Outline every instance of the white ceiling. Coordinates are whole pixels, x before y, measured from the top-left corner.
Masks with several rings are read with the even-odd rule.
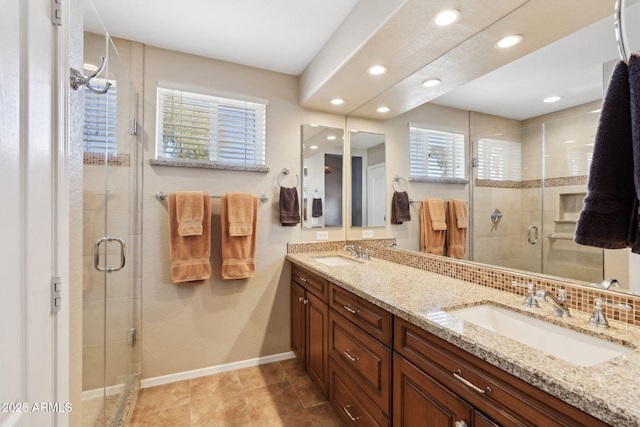
[[[320,1],[296,0],[92,0],[104,25],[112,36],[140,42],[146,44],[187,53],[294,75],[299,75],[315,56],[358,0],[324,0]]]
[[[562,0],[492,0],[487,3],[477,0],[456,0],[469,14],[459,30],[435,36],[429,21],[432,16],[415,16],[418,11],[428,14],[453,0],[325,0],[319,1],[299,0],[92,0],[106,28],[112,36],[138,41],[146,44],[274,71],[301,76],[301,102],[305,107],[365,117],[385,119],[428,101],[457,108],[517,119],[524,119],[598,99],[602,96],[602,63],[618,58],[613,29],[613,0]],[[459,78],[448,86],[443,83],[441,93],[428,96],[406,84],[419,74],[420,69],[437,69],[439,61],[451,69],[451,60],[477,51],[476,42],[493,35],[491,31],[518,31],[518,14],[524,16],[533,29],[525,30],[525,49],[493,64],[483,63],[471,72],[451,73]],[[345,50],[333,65],[315,77],[320,83],[306,94],[303,86],[316,63],[328,56],[326,50],[339,51],[341,47]],[[374,56],[391,70],[387,77],[375,82],[365,81],[360,68]],[[376,30],[371,33],[362,32],[362,41],[351,39],[352,47],[340,43],[358,16]],[[376,102],[384,100],[395,107],[390,116],[380,117],[371,112]],[[580,19],[584,22],[597,22],[584,30],[539,49],[550,42],[549,38],[564,36],[583,24],[567,22]],[[640,6],[637,0],[628,2],[626,22],[639,22]],[[329,96],[342,96],[353,103],[334,110],[327,103]],[[554,93],[564,98],[556,104],[542,104],[541,99]],[[640,33],[628,28],[630,45],[640,46]],[[98,32],[90,13],[85,17],[85,26]],[[391,40],[405,42],[406,54],[395,46],[389,46]],[[374,16],[374,8],[386,5],[385,16]],[[555,7],[566,16],[554,17],[548,12]],[[584,6],[581,13],[571,13],[575,5]],[[406,68],[394,74],[394,66]],[[86,0],[90,12],[91,0]],[[408,64],[415,73],[410,75]]]

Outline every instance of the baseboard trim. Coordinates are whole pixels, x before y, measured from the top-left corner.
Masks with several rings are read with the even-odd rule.
[[[146,388],[171,383],[183,380],[191,379],[223,372],[227,372],[233,370],[286,360],[295,358],[295,354],[291,352],[277,354],[220,365],[172,374],[156,377],[141,380],[140,388]]]

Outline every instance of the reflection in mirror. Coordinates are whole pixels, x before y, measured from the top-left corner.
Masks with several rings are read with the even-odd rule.
[[[387,209],[386,200],[385,135],[381,134],[350,130],[351,185],[351,227],[378,227],[385,226]]]
[[[321,126],[313,124],[303,124],[302,129],[302,228],[342,227],[343,214],[343,171],[344,129]]]

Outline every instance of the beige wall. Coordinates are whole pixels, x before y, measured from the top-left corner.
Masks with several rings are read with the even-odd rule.
[[[293,242],[315,241],[315,230],[303,230],[299,227],[282,227],[279,222],[277,176],[283,168],[291,169],[291,175],[281,180],[283,185],[295,186],[295,175],[301,176],[300,124],[311,123],[340,128],[344,127],[344,117],[307,111],[298,106],[298,81],[296,77],[146,46],[145,51],[144,129],[143,244],[142,277],[142,378],[149,378],[290,351],[289,332],[289,272],[285,261],[286,243]],[[155,141],[156,87],[158,81],[190,85],[210,90],[268,99],[267,118],[267,147],[266,160],[270,173],[257,173],[149,165],[149,159],[153,158]],[[233,191],[268,195],[271,200],[258,206],[256,277],[245,280],[224,281],[220,279],[221,243],[215,236],[219,235],[220,209],[218,200],[212,200],[212,256],[213,278],[198,286],[177,287],[169,281],[169,258],[166,202],[160,202],[153,197],[157,191],[172,192],[180,190],[201,190],[217,195]],[[343,240],[344,228],[328,229],[330,240]]]

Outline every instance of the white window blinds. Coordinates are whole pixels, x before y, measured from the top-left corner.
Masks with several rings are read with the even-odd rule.
[[[460,133],[433,130],[410,125],[410,169],[409,173],[411,178],[435,180],[466,180],[465,163],[465,139],[464,134]]]
[[[158,87],[157,108],[157,136],[156,159],[173,159],[200,160],[220,163],[252,165],[265,165],[266,104],[232,99]]]
[[[84,87],[83,99],[84,105],[84,116],[83,131],[84,151],[90,153],[96,153],[114,155],[117,153],[117,140],[116,136],[117,124],[117,87],[115,81],[109,80],[111,87],[106,94],[98,94]],[[107,83],[106,79],[93,78],[92,83],[96,88],[103,88]]]
[[[502,181],[521,181],[521,144],[516,142],[488,139],[480,139],[478,142],[478,179]]]

